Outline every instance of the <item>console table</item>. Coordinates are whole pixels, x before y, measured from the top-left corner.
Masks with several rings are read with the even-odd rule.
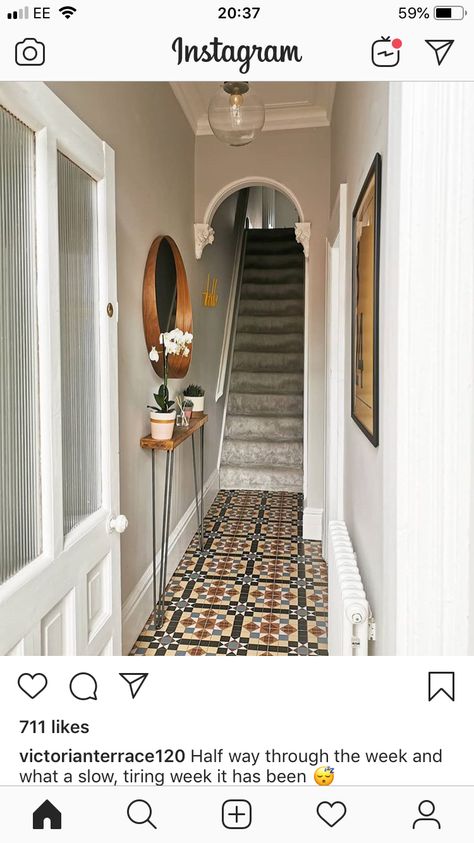
[[[155,629],[160,629],[163,624],[165,616],[165,595],[171,508],[171,503],[174,463],[174,454],[177,448],[190,438],[192,443],[192,452],[197,520],[201,551],[204,543],[203,527],[204,515],[204,427],[209,417],[204,413],[201,417],[190,418],[188,427],[175,427],[172,439],[159,441],[149,436],[141,438],[140,444],[143,449],[151,451],[152,486],[152,511],[153,577],[153,597]],[[156,557],[156,520],[155,451],[166,451],[166,466],[163,509],[160,574],[157,584]],[[196,458],[196,449],[194,436],[199,430],[200,436],[200,496],[198,489],[198,476]]]

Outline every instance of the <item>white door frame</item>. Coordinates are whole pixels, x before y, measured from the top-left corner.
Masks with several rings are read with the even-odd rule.
[[[347,185],[342,183],[332,213],[326,243],[325,338],[326,347],[325,362],[325,452],[324,475],[323,556],[327,558],[327,539],[329,522],[335,520],[343,520],[344,478],[344,433],[345,411],[345,348],[346,344],[345,331],[347,212]]]
[[[386,241],[383,269],[383,312],[387,315],[382,330],[382,385],[386,395],[382,402],[384,535],[383,560],[384,586],[382,645],[384,655],[425,656],[472,655],[474,514],[471,502],[474,494],[474,341],[474,84],[470,82],[405,82],[390,84],[388,155],[385,173],[386,205],[382,227]]]
[[[119,535],[107,531],[108,519],[119,512],[117,332],[114,154],[44,83],[0,83],[0,103],[36,133],[36,199],[40,404],[42,524],[43,548],[41,555],[0,586],[0,652],[19,655],[60,654],[103,655],[121,654],[120,544]],[[100,509],[75,527],[67,537],[63,537],[60,336],[57,154],[60,150],[97,181],[99,307],[101,408],[102,500]],[[110,301],[115,309],[113,319],[107,316],[107,305]],[[93,546],[94,552],[89,554],[85,549]]]

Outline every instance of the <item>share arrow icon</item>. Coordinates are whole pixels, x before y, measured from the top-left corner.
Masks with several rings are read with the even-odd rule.
[[[132,698],[134,699],[140,690],[146,679],[149,673],[120,673],[119,675],[126,681],[129,686]]]
[[[426,43],[434,50],[436,57],[438,66],[440,66],[446,57],[454,43],[454,39],[446,39],[442,40],[426,40]]]

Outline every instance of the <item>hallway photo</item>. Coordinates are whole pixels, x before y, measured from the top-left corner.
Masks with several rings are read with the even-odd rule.
[[[474,655],[474,338],[474,84],[454,82],[250,82],[242,78],[232,82],[0,82],[0,655],[340,657]]]

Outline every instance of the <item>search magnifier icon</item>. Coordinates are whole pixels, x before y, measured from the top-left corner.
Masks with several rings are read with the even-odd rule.
[[[146,800],[138,799],[130,803],[127,808],[127,816],[132,823],[140,825],[149,823],[155,830],[157,829],[156,825],[152,822],[152,807]]]

